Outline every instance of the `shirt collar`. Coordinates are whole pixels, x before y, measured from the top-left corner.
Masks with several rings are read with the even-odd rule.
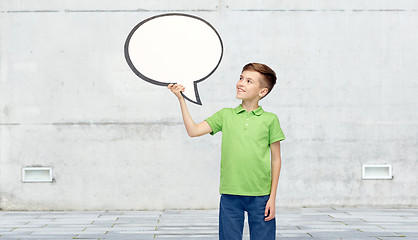
[[[260,105],[256,110],[252,111],[253,114],[259,116],[260,116],[264,111]],[[246,111],[242,106],[241,103],[239,106],[235,108],[236,113],[238,114],[243,112]]]

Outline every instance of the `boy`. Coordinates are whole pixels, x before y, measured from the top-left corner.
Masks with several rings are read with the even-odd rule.
[[[259,101],[271,91],[276,82],[275,72],[266,65],[258,63],[250,63],[245,65],[236,86],[236,97],[243,102],[236,108],[224,108],[197,125],[192,119],[185,104],[185,100],[181,94],[184,90],[184,86],[171,84],[167,86],[179,99],[182,114],[187,133],[191,137],[197,137],[208,133],[212,135],[222,130],[221,171],[220,187],[219,234],[219,240],[242,240],[244,221],[244,212],[248,212],[248,220],[251,240],[266,240],[275,239],[276,224],[275,219],[275,204],[277,188],[281,165],[280,148],[280,141],[285,139],[276,114],[265,112],[259,105]]]

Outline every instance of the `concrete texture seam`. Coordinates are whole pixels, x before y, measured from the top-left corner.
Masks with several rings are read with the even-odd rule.
[[[61,12],[58,10],[14,10],[10,11],[0,11],[0,13],[50,13]]]
[[[125,13],[146,12],[165,12],[163,13],[170,12],[216,12],[220,10],[202,9],[190,9],[180,10],[182,9],[172,10],[165,9],[159,10],[150,10],[144,9],[120,10],[71,10],[67,9],[65,10],[18,10],[4,11],[0,11],[0,13],[5,14],[9,14],[30,13],[58,13],[62,12],[69,13]]]
[[[141,12],[213,12],[222,11],[219,9],[174,9],[176,10],[168,9],[158,9],[154,10],[144,9],[128,9],[104,10],[98,9],[76,10],[67,9],[63,10],[18,10],[0,11],[0,13],[18,14],[21,13],[58,13],[62,12],[69,13],[106,13]],[[227,11],[236,12],[414,12],[418,11],[417,9],[346,9],[284,9],[232,9]]]
[[[414,9],[346,9],[295,9],[235,9],[229,11],[236,12],[414,12],[418,11],[418,10]]]
[[[83,126],[97,125],[95,126],[116,125],[135,125],[152,126],[156,125],[157,126],[165,125],[166,126],[174,126],[183,125],[183,123],[181,122],[54,122],[52,123],[0,123],[0,126],[34,126],[45,125],[62,126],[85,125]]]
[[[328,9],[330,10],[324,9],[238,9],[234,10],[230,10],[233,12],[343,12],[348,10],[338,9]]]
[[[123,10],[70,10],[66,9],[65,12],[72,13],[111,13],[130,12],[215,12],[219,10],[203,9],[187,9],[183,10],[179,9],[175,10],[168,10],[164,9],[160,10],[151,10],[143,9]]]

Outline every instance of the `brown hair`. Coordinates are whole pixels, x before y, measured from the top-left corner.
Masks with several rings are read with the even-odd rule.
[[[258,63],[248,63],[243,67],[242,72],[247,70],[259,72],[262,76],[263,74],[263,79],[260,83],[261,87],[265,87],[269,90],[265,96],[267,96],[271,91],[276,83],[277,78],[275,73],[271,68],[264,64]]]

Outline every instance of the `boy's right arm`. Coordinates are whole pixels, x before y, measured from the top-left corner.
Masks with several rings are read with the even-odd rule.
[[[170,84],[166,87],[169,89],[175,94],[178,99],[179,100],[184,124],[187,132],[190,137],[197,137],[212,132],[212,130],[208,123],[206,121],[200,122],[202,123],[197,124],[193,121],[189,112],[187,108],[185,100],[181,93],[184,89],[185,88],[181,85],[175,84]]]

